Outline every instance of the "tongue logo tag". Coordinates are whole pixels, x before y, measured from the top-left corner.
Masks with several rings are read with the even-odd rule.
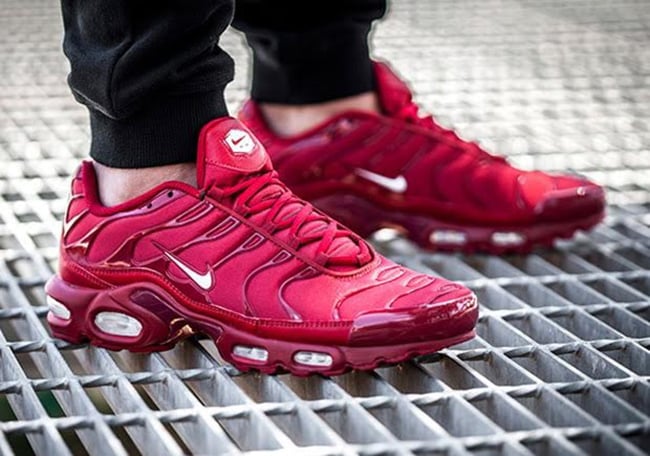
[[[256,145],[253,139],[250,134],[245,131],[237,129],[233,129],[227,132],[225,137],[225,141],[228,146],[233,153],[240,154],[248,154],[252,153]]]

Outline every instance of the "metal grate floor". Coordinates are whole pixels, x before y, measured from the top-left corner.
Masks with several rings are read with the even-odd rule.
[[[374,239],[381,250],[407,265],[464,282],[478,293],[482,307],[477,339],[435,356],[369,373],[353,373],[336,378],[242,375],[220,362],[211,342],[192,339],[167,352],[145,356],[65,344],[49,337],[42,285],[53,272],[57,254],[56,240],[68,190],[68,177],[88,149],[87,115],[73,100],[65,84],[66,64],[60,51],[61,34],[58,4],[55,0],[0,0],[0,367],[0,454],[233,454],[264,451],[291,455],[350,454],[378,455],[395,454],[547,454],[638,455],[650,452],[650,2],[642,0],[454,0],[393,2],[391,16],[376,28],[375,53],[388,59],[411,80],[421,102],[444,122],[508,156],[520,166],[581,172],[608,186],[610,206],[607,222],[589,234],[525,257],[458,256],[425,253],[384,231]],[[223,40],[240,64],[237,78],[228,90],[233,110],[246,95],[248,57],[240,37],[231,31]]]

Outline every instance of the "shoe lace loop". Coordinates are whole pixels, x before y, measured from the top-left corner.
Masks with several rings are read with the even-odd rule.
[[[506,162],[505,158],[501,156],[491,154],[480,147],[480,145],[473,141],[467,141],[460,137],[454,130],[448,129],[438,124],[432,114],[421,115],[419,107],[410,97],[396,112],[395,116],[409,123],[420,126],[429,130],[433,130],[451,143],[461,146],[463,150],[470,151],[483,161],[488,162],[493,161]]]
[[[359,267],[368,263],[372,258],[371,250],[365,241],[351,231],[317,210],[310,204],[294,195],[279,179],[276,171],[268,171],[245,179],[229,187],[220,189],[221,196],[234,198],[235,209],[246,217],[266,212],[261,223],[273,232],[289,229],[289,238],[293,240],[293,247],[297,249],[314,242],[318,242],[315,261],[324,266],[342,266]],[[343,249],[333,248],[337,239],[354,244]],[[335,250],[342,250],[342,253],[336,254]]]

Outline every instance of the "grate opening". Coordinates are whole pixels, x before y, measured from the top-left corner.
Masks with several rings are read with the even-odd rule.
[[[642,418],[634,409],[628,406],[624,402],[619,400],[614,396],[599,388],[591,387],[587,387],[579,392],[573,392],[565,393],[564,397],[568,399],[602,423],[611,425],[641,422]]]
[[[507,361],[507,359],[497,355],[493,352],[486,354],[479,358],[468,359],[463,361],[469,368],[474,370],[496,385],[503,386],[511,385],[513,386],[533,383],[534,380],[524,371],[515,364]]]
[[[610,307],[593,312],[592,315],[602,321],[629,337],[638,338],[643,338],[650,337],[650,323],[644,321],[640,318],[629,312],[620,308],[614,307]]]
[[[256,402],[276,402],[291,401],[292,397],[279,381],[278,383],[274,378],[254,373],[248,373],[240,376],[233,377],[233,382],[248,396]]]
[[[419,407],[437,422],[450,434],[457,437],[464,437],[486,435],[494,434],[497,429],[493,424],[482,415],[478,414],[469,404],[456,398],[445,398],[428,405],[423,405]]]
[[[548,438],[544,438],[531,441],[522,441],[523,446],[536,456],[551,456],[568,453],[567,452],[566,448],[555,440]]]
[[[404,405],[397,404],[387,401],[386,403],[367,409],[373,417],[377,419],[389,432],[400,440],[408,441],[413,440],[417,441],[430,440],[441,435],[440,431],[434,429],[425,423],[409,408]],[[428,414],[428,407],[421,407]]]
[[[67,447],[73,455],[78,456],[86,456],[91,454],[86,448],[83,444],[79,437],[77,432],[72,429],[65,430],[58,430],[65,443]]]
[[[43,408],[46,412],[48,416],[54,418],[67,416],[62,408],[54,394],[50,391],[38,391],[36,394]]]
[[[35,277],[39,277],[39,271],[31,257],[21,255],[14,258],[6,263],[10,273],[15,277],[20,278],[26,279],[32,281]]]
[[[70,346],[59,351],[73,374],[78,375],[88,375],[101,374],[105,373],[105,369],[101,367],[101,363],[97,358],[98,352],[96,349],[84,345],[80,346]]]
[[[186,380],[184,383],[201,403],[206,406],[225,406],[240,405],[246,402],[244,394],[233,388],[236,386],[225,379],[214,374],[207,373],[207,375],[198,380]]]
[[[316,412],[321,419],[325,422],[346,442],[352,444],[365,444],[386,442],[388,439],[386,435],[373,419],[369,422],[368,418],[363,415],[358,411],[345,404],[342,408],[326,408]]]
[[[643,301],[644,299],[642,295],[635,293],[630,290],[624,288],[620,285],[609,279],[598,279],[594,280],[586,280],[584,283],[595,290],[613,301],[622,303]]]
[[[511,355],[510,359],[543,381],[551,383],[556,382],[573,382],[581,380],[580,376],[561,362],[554,356],[540,350],[536,350],[519,356]]]
[[[30,236],[36,246],[40,248],[56,248],[58,245],[58,239],[52,234],[48,232],[44,233],[40,233],[30,234]]]
[[[635,264],[636,265],[636,269],[640,268],[645,269],[650,269],[650,252],[647,248],[637,247],[625,247],[615,250],[616,254]]]
[[[618,454],[625,454],[629,452],[626,447],[622,445],[620,441],[614,441],[611,437],[601,434],[597,435],[591,436],[580,436],[570,439],[572,443],[588,455],[599,454],[607,454],[611,455]]]
[[[582,258],[591,263],[598,269],[609,272],[618,272],[629,271],[634,269],[633,265],[627,264],[616,258],[616,255],[610,253],[606,254],[597,250],[581,255]]]
[[[168,366],[173,369],[210,369],[218,367],[216,362],[202,350],[197,350],[197,345],[191,340],[184,340],[169,350],[158,353]]]
[[[356,397],[369,397],[385,395],[391,395],[392,393],[388,384],[382,381],[380,377],[373,373],[361,372],[357,371],[353,371],[338,377],[332,379],[343,388],[349,395]]]
[[[510,293],[518,298],[526,304],[533,307],[546,307],[565,306],[569,304],[564,300],[560,299],[557,295],[546,288],[536,283],[527,283],[523,284],[518,284],[504,285],[503,288]]]
[[[468,256],[463,259],[467,264],[484,276],[490,278],[513,277],[521,276],[523,275],[521,271],[499,258],[490,256],[478,255],[473,256]]]
[[[588,287],[577,281],[560,281],[544,284],[550,289],[562,297],[575,304],[584,306],[603,303],[607,301],[606,298]]]
[[[182,454],[186,454],[188,455],[194,453],[191,449],[191,442],[189,442],[177,432],[177,425],[169,423],[164,423],[163,425],[165,430],[171,437],[178,446],[182,452]],[[195,428],[195,432],[199,431],[198,426],[189,424]]]
[[[600,352],[622,365],[626,367],[633,372],[638,375],[650,376],[650,352],[639,347],[637,344],[625,343],[622,348],[606,346],[599,348]]]
[[[501,288],[495,285],[481,285],[477,286],[469,286],[476,295],[479,303],[482,306],[492,310],[519,309],[523,308],[524,306],[521,302],[511,295],[506,292]]]
[[[645,276],[636,277],[628,278],[622,278],[621,280],[628,285],[647,296],[650,296],[650,274]]]
[[[619,398],[625,401],[629,405],[636,408],[639,412],[646,413],[650,408],[650,385],[641,381],[637,381],[629,385],[624,384],[614,388],[610,388],[610,392]]]
[[[33,379],[47,378],[52,371],[50,369],[46,370],[45,375],[40,370],[34,360],[34,358],[38,358],[39,363],[38,364],[41,365],[49,363],[49,358],[44,352],[34,351],[35,352],[21,353],[15,353],[14,355],[18,361],[23,370],[23,371],[28,378]]]
[[[580,339],[587,340],[612,339],[617,339],[620,337],[618,333],[614,331],[609,327],[591,316],[582,312],[572,310],[568,313],[564,313],[560,315],[546,315],[550,320],[569,331]]]
[[[650,454],[650,432],[646,431],[644,432],[640,432],[625,436],[625,438],[627,441],[641,450],[642,454]]]
[[[583,347],[568,347],[566,352],[562,350],[555,355],[558,356],[570,365],[578,369],[591,378],[597,379],[618,378],[623,378],[627,376],[625,372],[618,368],[608,361],[607,357],[600,356],[593,351]]]
[[[268,425],[260,421],[260,418],[252,415],[249,411],[243,411],[236,416],[225,418],[216,418],[216,420],[237,447],[242,451],[267,451],[280,449],[283,445],[275,437],[275,433],[268,432]]]
[[[44,283],[38,282],[39,283],[21,284],[20,287],[21,291],[31,305],[35,307],[41,307],[45,305],[46,301],[44,287]]]
[[[511,325],[509,325],[502,320],[491,316],[487,316],[480,320],[476,329],[478,335],[488,343],[493,346],[500,347],[511,347],[525,345],[529,345],[529,340],[520,333],[514,330]]]
[[[537,256],[514,255],[503,258],[511,265],[521,271],[524,275],[533,276],[537,276],[556,275],[561,272],[558,268]]]
[[[440,254],[422,258],[422,263],[428,267],[433,273],[447,278],[450,280],[462,281],[460,280],[472,280],[479,279],[483,276],[463,262],[450,255],[442,255]]]
[[[483,382],[473,375],[464,367],[454,360],[443,355],[438,357],[436,361],[422,364],[422,367],[434,377],[440,380],[450,388],[460,390],[479,388],[485,386]]]
[[[427,393],[442,392],[444,388],[440,381],[436,378],[428,374],[413,362],[403,363],[396,366],[381,368],[377,370],[384,380],[390,383],[392,387],[401,393],[406,394],[422,394]]]
[[[624,221],[612,225],[612,229],[616,231],[625,237],[639,241],[643,241],[647,242],[650,237],[642,232],[646,230],[644,230],[638,226],[631,226],[628,222]]]
[[[470,400],[471,405],[475,407],[492,421],[505,431],[509,432],[526,431],[540,428],[544,425],[534,418],[529,413],[518,407],[514,401],[504,399],[501,395],[492,394],[485,398],[481,397],[474,400]]]
[[[579,258],[569,253],[549,251],[547,252],[541,252],[540,255],[543,259],[557,268],[568,274],[581,274],[595,272],[595,268]]]
[[[143,426],[135,425],[130,426],[113,426],[111,429],[128,455],[131,456],[140,456],[147,455],[146,449],[139,448],[131,437],[132,433],[145,431]]]
[[[34,342],[39,345],[37,342],[41,337],[37,329],[30,325],[24,317],[20,316],[11,316],[8,318],[0,318],[0,331],[8,342]]]
[[[560,343],[565,343],[572,342],[574,339],[564,330],[538,314],[516,315],[504,316],[505,320],[511,325],[516,328],[528,337],[541,344]]]
[[[106,415],[115,415],[123,412],[132,411],[130,410],[121,410],[121,405],[126,407],[128,404],[121,404],[110,403],[107,399],[107,395],[113,397],[117,394],[117,388],[113,386],[100,386],[98,387],[84,387],[85,392],[95,408],[100,413]]]
[[[295,394],[301,399],[307,401],[314,401],[324,399],[339,399],[341,394],[332,381],[323,379],[317,376],[303,377],[297,377],[287,374],[280,376],[282,382]]]
[[[320,421],[317,417],[309,415],[305,412],[295,410],[285,413],[273,413],[267,414],[276,426],[289,437],[296,446],[325,446],[333,444],[332,440],[319,424],[320,423],[314,421]]]
[[[516,396],[512,397],[539,419],[553,427],[575,427],[592,425],[593,421],[586,415],[577,408],[566,401],[562,401],[557,395],[546,390],[542,391],[536,391],[528,395]]]
[[[36,453],[32,447],[30,443],[28,438],[28,434],[24,433],[12,433],[7,436],[7,440],[9,445],[14,453],[14,454],[24,456],[22,455],[29,456],[36,455]]]

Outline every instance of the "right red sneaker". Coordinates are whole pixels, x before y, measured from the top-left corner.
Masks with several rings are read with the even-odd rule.
[[[253,368],[270,373],[282,368],[302,376],[310,373],[339,374],[351,368],[370,369],[383,362],[392,363],[434,351],[473,338],[478,311],[476,297],[463,286],[408,270],[377,254],[364,240],[293,195],[278,178],[263,147],[242,124],[233,119],[218,119],[205,126],[198,141],[198,189],[179,182],[167,182],[135,199],[115,207],[104,207],[98,200],[93,164],[85,162],[72,182],[72,197],[65,217],[61,245],[59,273],[47,282],[48,320],[54,336],[76,343],[87,341],[106,348],[148,352],[169,348],[185,336],[199,331],[213,338],[223,358],[244,371]]]
[[[453,132],[438,125],[433,117],[420,115],[409,88],[385,63],[375,63],[375,72],[378,97],[383,109],[382,114],[351,110],[337,115],[308,131],[292,137],[280,137],[272,131],[257,103],[248,100],[238,116],[265,145],[281,178],[291,190],[363,236],[385,227],[396,229],[423,248],[469,252],[482,251],[497,254],[508,252],[527,252],[537,245],[552,245],[555,239],[571,237],[577,230],[590,229],[603,219],[605,211],[605,193],[601,187],[581,177],[519,170],[500,157],[489,154],[475,143],[464,141]]]

